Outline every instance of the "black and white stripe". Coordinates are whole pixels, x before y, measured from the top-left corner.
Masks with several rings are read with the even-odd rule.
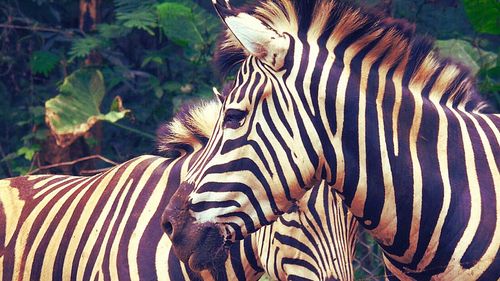
[[[209,271],[193,272],[179,260],[171,248],[171,243],[160,227],[161,213],[177,188],[189,165],[196,158],[206,139],[206,131],[213,128],[215,120],[206,117],[214,116],[219,106],[215,103],[185,108],[174,120],[159,130],[158,146],[169,158],[154,156],[142,156],[115,167],[103,173],[90,177],[59,176],[53,175],[29,176],[0,180],[0,280],[231,280],[258,280],[265,271],[276,280],[287,280],[296,276],[313,280],[326,280],[330,279],[353,280],[352,262],[356,227],[356,223],[352,216],[334,195],[328,186],[323,186],[320,193],[311,193],[296,205],[295,210],[284,215],[278,222],[231,246],[229,259],[224,265]],[[329,231],[320,233],[315,228],[319,221],[332,225]],[[330,252],[324,250],[321,244],[326,238],[333,246]],[[321,204],[316,204],[312,198],[321,198]],[[305,204],[314,204],[314,209],[305,208]]]
[[[493,280],[500,278],[500,216],[499,211],[500,115],[485,113],[489,107],[479,96],[468,71],[450,61],[439,57],[429,40],[415,35],[413,27],[405,22],[370,14],[344,1],[330,0],[303,1],[295,0],[262,0],[253,6],[239,10],[231,8],[223,1],[213,1],[228,30],[218,50],[218,58],[224,71],[242,61],[234,85],[225,97],[217,125],[204,151],[190,169],[183,190],[169,206],[185,205],[194,218],[191,226],[202,224],[219,229],[226,242],[240,239],[274,220],[318,181],[325,180],[337,190],[358,220],[377,240],[384,250],[385,262],[390,279]],[[175,224],[174,209],[166,207],[165,218]]]

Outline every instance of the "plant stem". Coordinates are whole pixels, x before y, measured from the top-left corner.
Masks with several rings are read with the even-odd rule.
[[[40,167],[34,170],[27,173],[27,175],[31,175],[43,170],[45,170],[57,167],[66,166],[71,166],[77,163],[93,159],[99,159],[114,166],[118,165],[119,164],[101,155],[97,154],[96,155],[92,155],[84,157],[71,161],[58,163],[44,166],[40,166]]]
[[[59,29],[46,27],[33,25],[34,26],[24,26],[12,24],[0,23],[0,28],[13,29],[20,29],[32,31],[36,32],[37,31],[48,32],[59,33],[67,36],[71,36],[74,32]]]
[[[107,122],[115,126],[120,128],[137,134],[148,139],[155,140],[156,138],[154,135],[147,133],[141,131],[136,129],[122,124],[117,123]]]

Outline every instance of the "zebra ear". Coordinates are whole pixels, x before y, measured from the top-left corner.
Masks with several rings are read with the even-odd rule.
[[[237,12],[230,8],[228,1],[222,0],[213,0],[214,5],[218,13],[230,31],[247,51],[252,55],[272,66],[277,70],[281,69],[284,63],[284,59],[288,49],[288,38],[274,29],[270,27],[260,20],[247,13]]]
[[[215,97],[216,97],[221,104],[225,103],[224,102],[224,98],[222,94],[214,87],[212,89]]]

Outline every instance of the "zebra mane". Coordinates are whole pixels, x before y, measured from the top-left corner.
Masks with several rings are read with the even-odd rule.
[[[462,105],[466,110],[478,111],[488,107],[487,103],[479,95],[476,88],[475,81],[468,68],[449,59],[442,59],[433,47],[434,43],[432,39],[415,34],[415,26],[405,20],[391,18],[343,0],[257,0],[255,4],[238,9],[233,9],[235,14],[242,12],[250,14],[259,19],[271,28],[282,34],[286,33],[294,35],[300,38],[315,38],[319,45],[325,47],[333,52],[333,47],[349,36],[353,35],[360,38],[354,45],[360,44],[354,48],[361,48],[376,40],[380,40],[379,47],[371,52],[375,57],[384,57],[382,67],[389,69],[396,69],[395,74],[401,76],[403,83],[411,87],[423,85],[431,79],[435,71],[440,69],[443,78],[436,82],[435,91],[439,96],[430,97],[444,103],[451,100],[454,106]],[[226,30],[221,36],[215,56],[215,66],[223,75],[227,75],[232,69],[248,57],[248,54],[230,31]],[[397,66],[405,61],[407,68],[398,71]],[[346,52],[344,57],[352,55]]]
[[[206,144],[211,133],[217,121],[217,114],[220,109],[220,103],[214,100],[212,101],[204,101],[196,103],[188,103],[183,105],[171,121],[163,124],[157,129],[156,136],[156,150],[160,155],[170,157],[178,157],[184,152],[191,153],[194,148],[202,146]]]

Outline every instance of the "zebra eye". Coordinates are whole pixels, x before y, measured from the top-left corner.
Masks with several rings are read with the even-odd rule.
[[[236,109],[228,109],[225,113],[225,114],[223,122],[223,126],[225,127],[234,129],[239,127],[244,123],[242,122],[247,115],[247,111],[240,110]]]

